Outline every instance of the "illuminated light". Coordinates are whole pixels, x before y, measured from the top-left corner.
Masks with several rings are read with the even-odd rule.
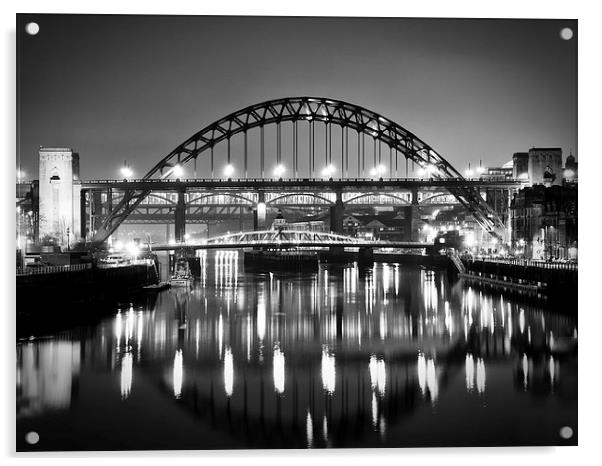
[[[469,352],[466,356],[465,362],[466,384],[467,391],[471,391],[473,389],[474,385],[475,372],[473,356]]]
[[[286,169],[284,165],[283,164],[279,164],[274,168],[273,172],[274,176],[279,177],[279,178],[283,176],[286,171]]]
[[[527,389],[528,384],[528,380],[529,366],[527,356],[525,353],[523,356],[522,363],[523,375],[523,379],[524,389]]]
[[[258,294],[257,303],[257,320],[256,324],[257,328],[257,334],[260,342],[264,340],[265,335],[266,325],[266,308],[265,295],[263,290]]]
[[[325,177],[331,177],[336,171],[336,167],[332,164],[330,164],[325,167],[322,170],[321,174]]]
[[[308,408],[306,419],[306,432],[307,446],[308,448],[312,448],[313,444],[313,423],[311,415]]]
[[[117,240],[113,246],[115,250],[119,251],[123,250],[124,246],[124,244],[123,242],[118,240],[118,242]]]
[[[519,325],[520,333],[522,334],[524,333],[525,325],[525,320],[524,309],[521,308],[520,310],[519,317]]]
[[[284,393],[285,387],[285,358],[283,353],[277,345],[276,345],[274,349],[273,358],[273,369],[274,387],[276,392],[280,394]]]
[[[122,399],[127,399],[131,393],[132,381],[132,373],[133,361],[132,354],[128,352],[123,357],[121,364],[120,386]]]
[[[184,170],[183,167],[179,164],[175,164],[171,171],[171,172],[176,178],[180,178],[184,174]]]
[[[550,376],[551,384],[554,385],[555,381],[555,362],[553,356],[550,356],[549,362],[548,365]]]
[[[266,215],[266,206],[265,202],[259,202],[257,205],[257,215],[258,223],[262,223],[265,221]]]
[[[224,168],[223,172],[226,177],[230,177],[234,174],[235,170],[234,166],[231,164],[227,164]]]
[[[119,347],[119,345],[123,329],[123,325],[121,313],[119,312],[118,312],[115,319],[114,334],[117,341],[117,347]]]
[[[178,349],[175,354],[173,368],[173,387],[174,397],[178,399],[181,396],[183,380],[183,360],[182,349]]]
[[[476,241],[475,240],[474,233],[472,232],[466,232],[464,235],[464,243],[466,247],[472,247],[474,246]]]
[[[385,315],[381,312],[379,320],[379,331],[380,339],[383,340],[386,338],[386,334],[387,330],[386,321]]]
[[[371,406],[372,416],[372,420],[373,426],[376,426],[378,421],[378,407],[376,395],[373,392],[372,397]]]
[[[383,359],[378,359],[375,355],[371,355],[370,360],[369,367],[371,383],[372,390],[377,390],[381,396],[385,394],[387,376],[386,375],[386,368],[385,363]]]
[[[567,179],[573,179],[575,176],[575,171],[571,169],[568,169],[564,170],[564,177]]]
[[[131,242],[126,245],[126,249],[129,255],[130,254],[132,256],[136,256],[140,253],[140,249],[135,243]]]
[[[419,354],[417,362],[417,373],[419,386],[424,397],[426,393],[426,362],[425,358],[423,354]]]
[[[381,176],[385,174],[386,172],[386,167],[383,165],[381,164],[377,166],[372,168],[370,171],[370,175],[373,176]]]
[[[324,415],[323,420],[323,427],[322,425],[323,431],[323,437],[325,441],[328,441],[328,426],[327,419],[326,415]]]
[[[421,167],[417,170],[417,174],[420,176],[424,176],[427,172],[425,168]]]
[[[481,174],[485,172],[487,168],[480,166],[476,168],[476,172],[479,174]]]
[[[471,169],[467,169],[465,172],[465,176],[469,178],[473,176],[474,175],[474,171]]]
[[[322,351],[321,368],[322,381],[324,390],[325,390],[330,394],[334,393],[336,385],[336,374],[335,359],[334,355],[330,355],[328,352],[328,348],[325,346]]]
[[[479,358],[476,365],[476,387],[478,392],[482,394],[485,390],[485,385],[486,377],[484,360],[481,358]]]
[[[522,173],[518,175],[518,179],[523,180],[528,180],[529,176],[527,172],[523,172],[525,173]]]
[[[26,176],[26,172],[22,170],[17,170],[16,175],[18,180],[21,180],[25,178]]]
[[[427,363],[426,372],[426,379],[427,387],[429,390],[431,396],[431,400],[434,404],[438,396],[438,380],[437,380],[435,364],[433,359],[429,359]]]
[[[438,169],[435,165],[431,164],[428,164],[426,167],[426,171],[429,175],[436,174],[440,171]]]
[[[227,397],[231,397],[233,393],[234,374],[233,357],[230,347],[227,346],[224,359],[224,389]]]
[[[186,241],[187,241],[191,238],[190,233],[189,235],[188,233],[184,235],[185,242]]]
[[[121,166],[120,172],[123,177],[127,179],[132,177],[133,175],[133,171],[129,166],[125,165],[122,168]]]

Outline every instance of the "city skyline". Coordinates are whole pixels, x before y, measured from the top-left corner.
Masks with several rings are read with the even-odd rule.
[[[576,74],[577,25],[575,20],[491,20],[367,18],[304,18],[20,15],[18,33],[23,35],[19,57],[19,85],[20,164],[30,179],[37,177],[37,149],[40,145],[72,147],[82,155],[82,178],[116,178],[124,159],[133,167],[136,176],[142,176],[164,155],[201,128],[238,109],[264,100],[291,95],[311,95],[335,98],[361,105],[397,122],[432,146],[461,172],[469,162],[498,167],[512,158],[512,153],[539,146],[557,146],[577,156],[576,127]],[[41,29],[36,36],[27,36],[22,26],[35,17]],[[575,34],[571,40],[561,39],[561,28],[570,27]]]

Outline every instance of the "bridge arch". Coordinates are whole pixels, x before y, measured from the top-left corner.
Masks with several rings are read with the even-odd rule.
[[[362,198],[372,196],[383,196],[387,197],[401,201],[403,205],[410,205],[412,203],[402,197],[391,193],[381,192],[371,192],[369,193],[363,193],[358,195],[347,199],[342,203],[347,204],[351,204],[355,201]]]
[[[213,197],[222,196],[229,197],[242,200],[243,202],[240,204],[246,204],[250,206],[255,206],[256,202],[241,195],[235,193],[219,192],[212,192],[205,194],[200,194],[195,197],[190,198],[188,202],[189,204],[193,204],[196,200],[197,201],[204,199]]]
[[[280,200],[295,196],[306,196],[318,199],[324,201],[324,205],[333,205],[334,203],[332,200],[320,195],[316,193],[306,192],[299,193],[295,192],[293,193],[289,193],[277,196],[278,197],[273,198],[266,202],[266,205],[279,205],[275,203]]]
[[[419,205],[427,205],[433,200],[442,197],[448,196],[451,194],[449,193],[438,193],[422,198],[422,199],[419,203]]]
[[[297,122],[308,121],[312,132],[315,123],[323,123],[326,127],[326,135],[333,124],[342,127],[341,135],[348,135],[348,129],[354,130],[358,136],[358,153],[360,139],[367,135],[373,139],[375,146],[374,154],[376,159],[376,142],[380,151],[382,143],[389,147],[390,159],[393,151],[410,160],[429,173],[430,178],[449,178],[464,180],[461,174],[435,150],[415,135],[390,119],[358,105],[338,100],[320,97],[287,97],[254,104],[232,113],[206,126],[176,147],[156,164],[142,179],[163,178],[177,174],[176,166],[191,162],[208,153],[213,157],[213,148],[224,140],[228,146],[227,164],[230,164],[230,139],[240,133],[245,134],[245,167],[247,163],[247,132],[254,128],[260,128],[263,154],[263,128],[274,123],[278,129],[278,143],[280,148],[280,123],[291,121],[294,125],[294,134],[297,134]],[[449,190],[472,214],[485,230],[498,237],[505,228],[499,217],[470,184],[467,182]],[[101,225],[93,239],[95,243],[104,242],[150,192],[143,189],[131,189],[126,192],[123,198]],[[332,159],[332,148],[329,155]],[[342,139],[341,147],[345,146]]]

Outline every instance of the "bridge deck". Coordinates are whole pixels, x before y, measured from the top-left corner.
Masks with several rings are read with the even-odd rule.
[[[351,191],[359,189],[423,189],[451,188],[470,187],[496,189],[517,189],[524,186],[526,182],[519,180],[490,180],[455,178],[438,179],[396,178],[373,179],[369,178],[337,178],[333,179],[315,178],[278,179],[262,178],[245,178],[241,179],[187,179],[183,180],[165,179],[111,180],[81,180],[81,187],[85,189],[104,188],[110,187],[120,189],[133,189],[154,191],[167,190],[178,190],[192,188],[217,189],[223,188],[232,189],[315,189]]]

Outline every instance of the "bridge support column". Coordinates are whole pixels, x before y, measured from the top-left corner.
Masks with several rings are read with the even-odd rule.
[[[86,199],[88,190],[81,189],[80,194],[80,201],[79,199],[80,205],[80,236],[81,240],[85,242],[87,237],[88,230],[87,221]]]
[[[260,231],[266,229],[266,213],[265,194],[262,190],[258,194],[258,200],[257,207],[253,211],[253,227],[255,231]]]
[[[331,232],[338,234],[343,234],[344,205],[342,199],[342,192],[337,190],[336,195],[336,200],[334,205],[330,207],[330,228]]]
[[[186,213],[185,194],[185,190],[179,190],[178,195],[177,202],[175,212],[175,238],[176,242],[182,242],[185,240],[186,226]]]
[[[344,206],[342,199],[342,191],[336,191],[336,197],[335,204],[330,207],[330,229],[332,233],[339,234],[343,234]],[[330,254],[343,254],[344,248],[339,246],[335,246],[330,248]]]
[[[358,263],[364,265],[368,264],[372,264],[374,261],[374,255],[373,248],[371,247],[361,247],[363,248],[359,248],[358,257]]]
[[[106,207],[107,215],[110,215],[113,211],[113,201],[112,188],[108,186],[107,191],[107,198]]]
[[[91,214],[91,218],[90,227],[94,233],[96,232],[102,223],[102,195],[101,191],[97,190],[91,190],[90,193],[91,200],[90,198],[91,207],[90,205]]]
[[[411,192],[411,205],[404,208],[405,225],[404,232],[404,241],[419,241],[420,214],[418,200],[418,190],[414,188]]]

